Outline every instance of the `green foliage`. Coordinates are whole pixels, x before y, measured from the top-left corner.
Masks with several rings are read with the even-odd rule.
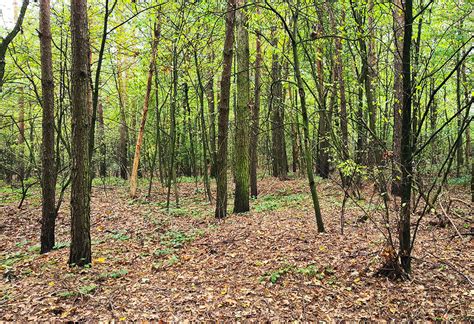
[[[164,246],[170,248],[180,248],[185,244],[194,240],[198,234],[195,232],[186,233],[182,231],[168,231],[161,236],[161,241],[160,243]]]
[[[128,274],[128,270],[124,269],[122,269],[120,270],[107,273],[103,273],[99,276],[102,278],[110,278],[115,279],[120,278]]]
[[[117,231],[119,232],[116,231],[112,233],[111,237],[116,240],[122,241],[126,241],[130,239],[130,236],[125,233],[127,232]]]
[[[78,288],[78,292],[83,295],[88,295],[93,293],[97,288],[97,286],[92,284],[90,285],[88,285],[82,286]]]

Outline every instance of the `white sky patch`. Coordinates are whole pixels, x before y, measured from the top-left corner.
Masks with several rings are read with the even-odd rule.
[[[18,11],[22,3],[18,0],[0,0],[0,29],[6,30],[5,29],[11,30],[10,29],[14,27],[15,21],[14,16],[15,12],[14,11],[15,5]]]

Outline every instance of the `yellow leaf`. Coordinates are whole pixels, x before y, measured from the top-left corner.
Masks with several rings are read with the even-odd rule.
[[[51,287],[53,287],[55,284],[55,282],[52,281],[47,284]]]
[[[121,317],[120,316],[119,321],[125,321],[126,319],[126,317]]]
[[[98,259],[97,257],[96,262],[101,263],[103,263],[107,260],[105,258],[101,257],[99,258]]]

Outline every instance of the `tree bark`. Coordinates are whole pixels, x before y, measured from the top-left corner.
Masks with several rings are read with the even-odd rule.
[[[224,218],[227,214],[227,157],[228,135],[230,93],[232,66],[234,35],[236,0],[227,0],[226,24],[224,45],[223,54],[223,72],[222,72],[219,108],[217,154],[216,164],[217,168],[216,173],[217,190],[215,218]]]
[[[71,96],[72,141],[71,146],[72,159],[71,178],[71,241],[69,261],[70,265],[84,266],[91,263],[90,213],[90,188],[89,184],[90,178],[88,137],[89,133],[90,119],[87,100],[88,92],[90,88],[89,77],[89,38],[87,8],[87,0],[71,0],[71,33],[72,37]]]
[[[235,188],[234,213],[240,213],[249,211],[249,199],[250,171],[249,166],[250,162],[249,153],[249,145],[250,101],[250,83],[249,46],[248,23],[248,18],[245,6],[248,2],[245,0],[238,0],[236,5],[240,8],[236,14],[236,40],[237,80],[237,100],[235,120]]]
[[[41,244],[40,253],[45,253],[50,251],[55,245],[55,222],[56,218],[55,193],[56,180],[55,149],[54,118],[54,83],[52,65],[52,41],[50,17],[50,0],[40,0],[40,16],[39,29],[40,45],[41,67],[42,101],[42,167],[41,171],[42,199]]]
[[[411,210],[410,206],[412,183],[412,164],[411,127],[412,107],[411,103],[412,99],[411,80],[411,60],[410,55],[411,49],[412,27],[413,20],[412,11],[412,0],[405,0],[404,29],[403,40],[402,63],[403,70],[402,77],[403,90],[402,113],[402,122],[401,126],[402,130],[401,145],[401,186],[400,231],[399,239],[400,245],[400,249],[399,254],[402,267],[406,273],[410,273],[411,269],[411,263],[410,248],[411,244],[410,223]]]
[[[256,48],[255,71],[255,77],[254,100],[251,113],[252,114],[250,138],[250,192],[251,196],[256,198],[258,194],[257,178],[258,160],[258,146],[259,124],[260,102],[261,73],[262,58],[261,41],[261,36],[259,31],[257,31],[256,40]],[[257,9],[257,15],[260,15],[260,10],[258,6],[258,0],[256,1]]]

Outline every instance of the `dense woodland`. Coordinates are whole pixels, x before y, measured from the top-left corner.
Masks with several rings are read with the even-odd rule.
[[[474,182],[471,133],[473,114],[473,5],[467,0],[235,0],[220,1],[154,0],[2,0],[0,19],[0,260],[3,276],[0,292],[0,319],[5,320],[131,320],[146,319],[183,320],[292,320],[389,319],[472,320],[474,276],[472,257]],[[5,23],[6,9],[11,3],[13,23]]]

